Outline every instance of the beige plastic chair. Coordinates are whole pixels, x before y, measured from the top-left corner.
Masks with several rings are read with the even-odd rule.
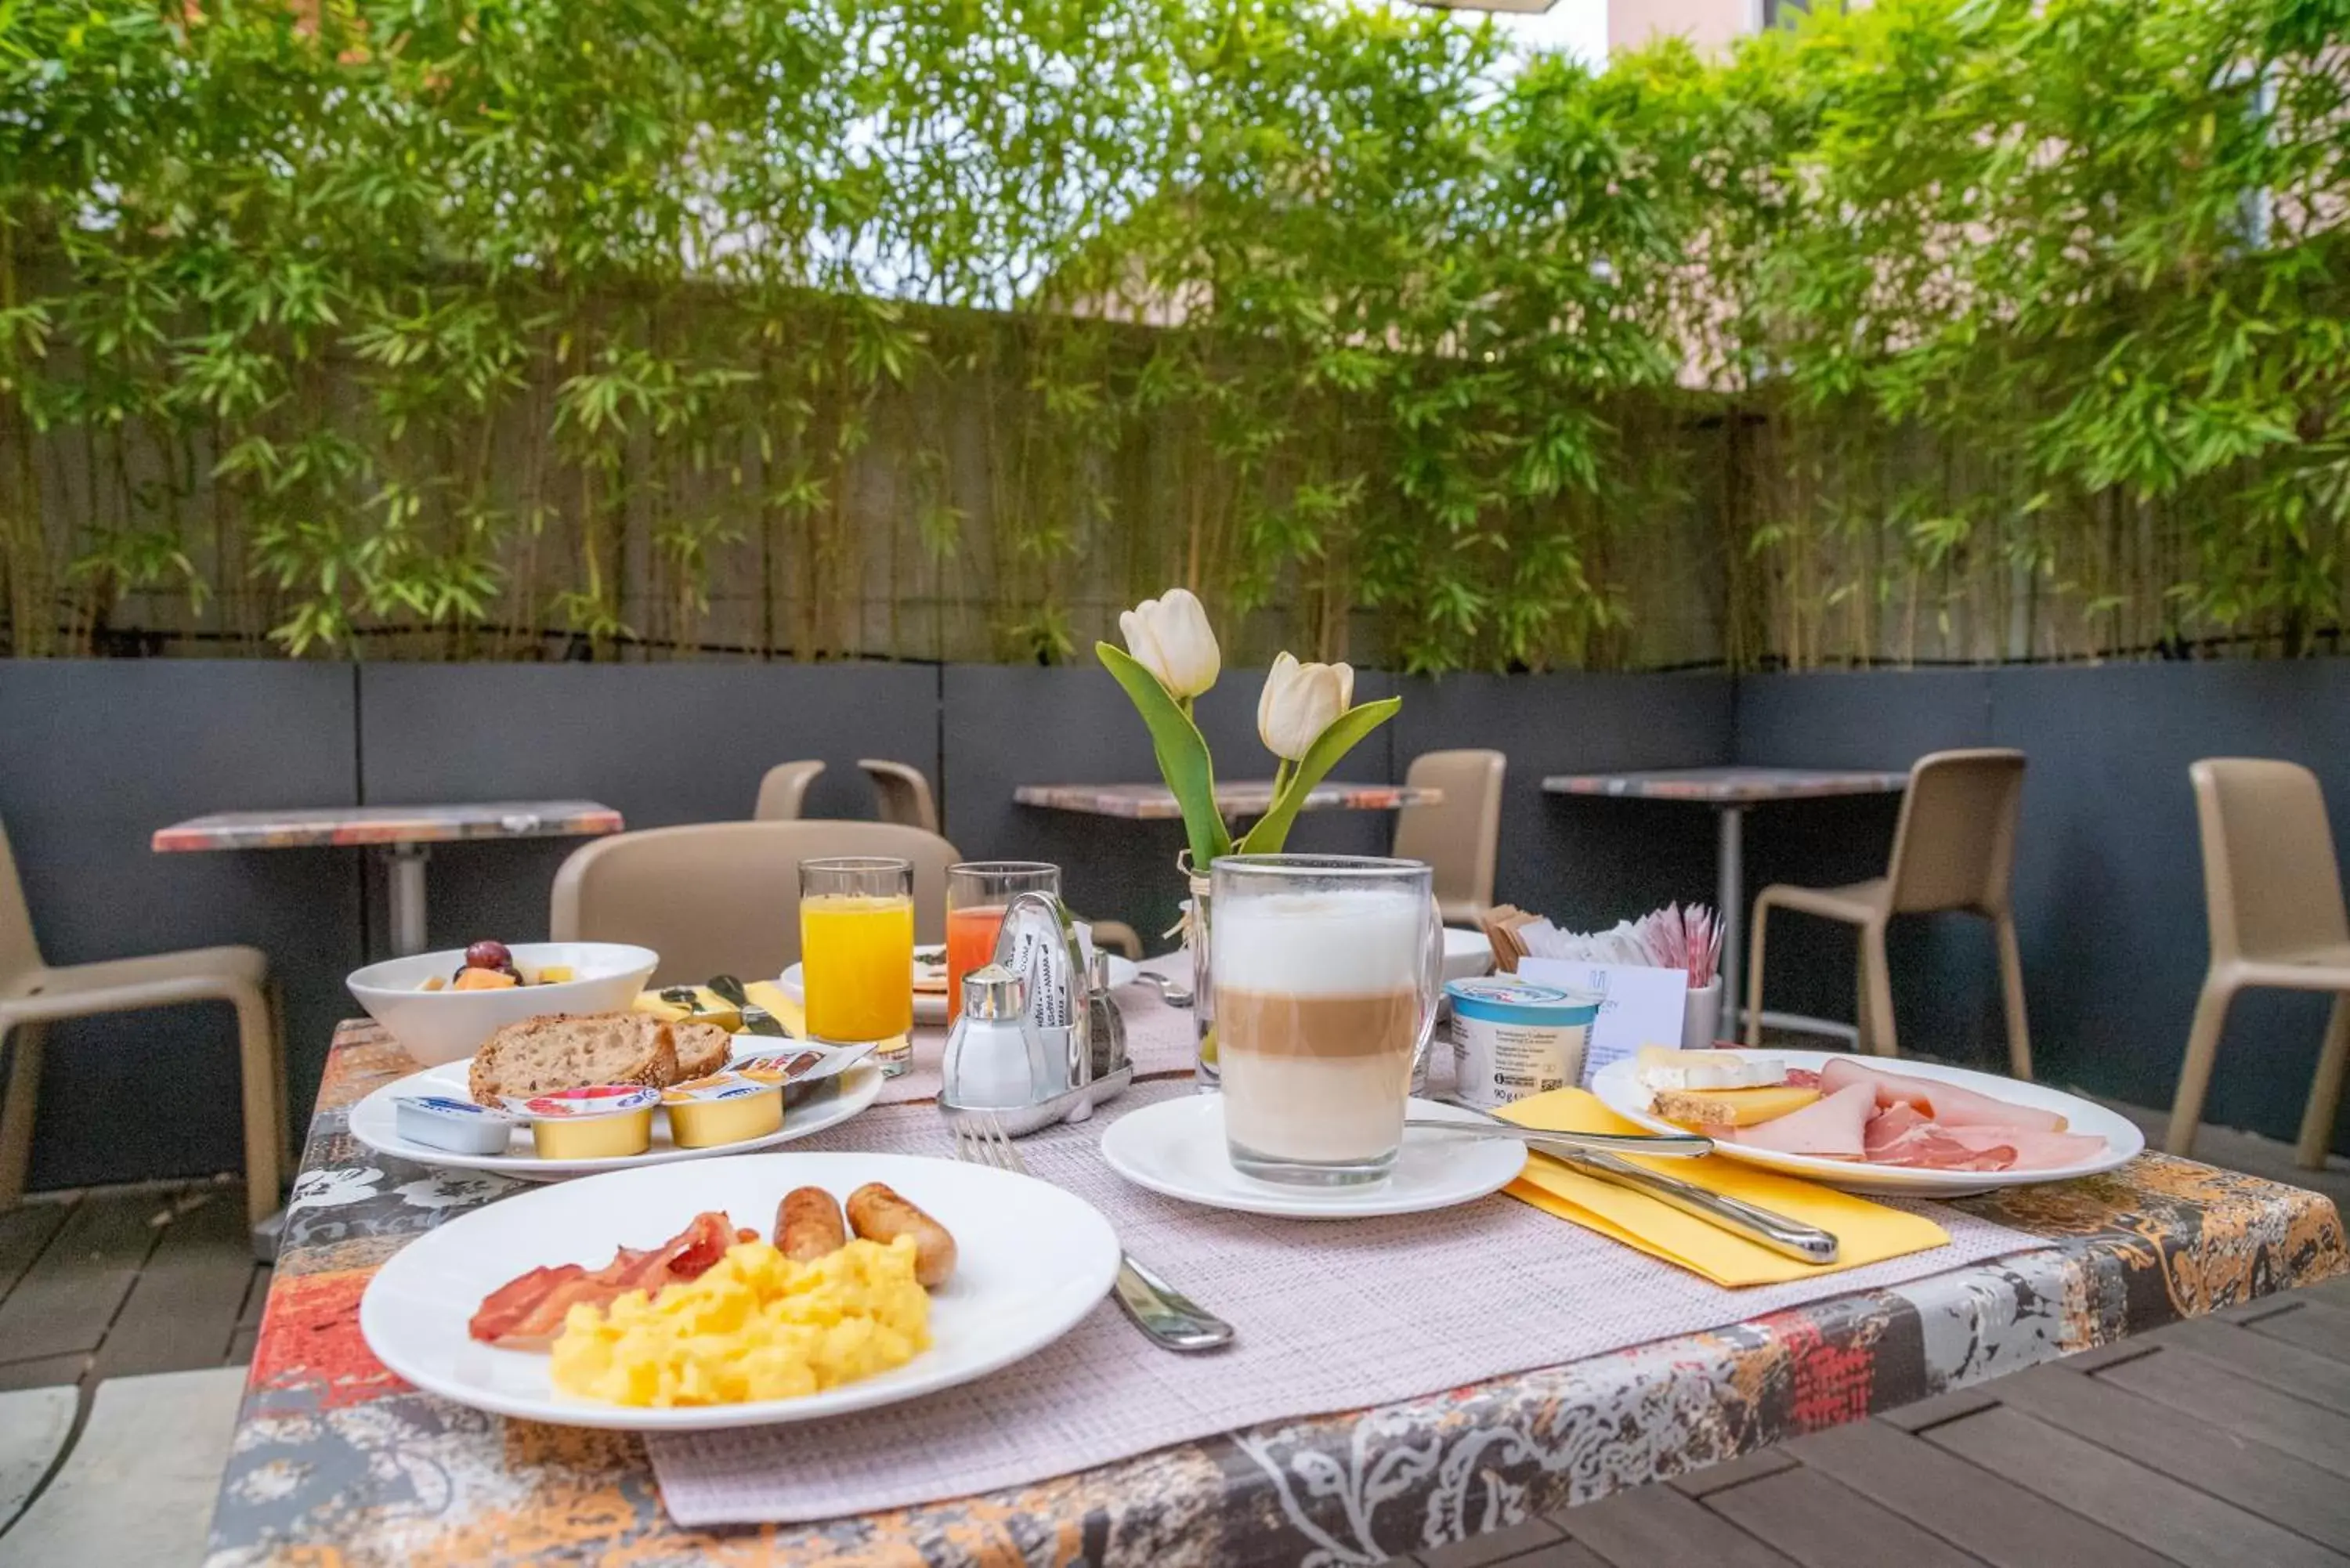
[[[945,872],[961,857],[951,844],[934,834],[899,825],[853,821],[809,820],[700,824],[624,833],[590,841],[567,857],[553,883],[549,925],[554,940],[609,940],[648,946],[660,955],[655,983],[699,982],[723,972],[746,980],[771,978],[799,958],[798,865],[805,858],[888,856],[913,863],[917,940],[942,941]]]
[[[227,946],[54,967],[43,962],[7,838],[0,829],[0,1046],[13,1047],[4,1099],[0,1099],[0,1208],[20,1199],[27,1177],[47,1024],[59,1020],[206,1002],[226,1002],[235,1009],[238,1027],[248,1220],[256,1225],[279,1207],[281,1176],[290,1159],[283,1112],[286,1095],[283,1053],[269,994],[266,954],[253,947]]]
[[[859,765],[868,775],[876,791],[880,821],[917,827],[933,834],[940,832],[940,818],[929,782],[921,771],[907,764],[879,759],[860,759]]]
[[[2191,764],[2203,857],[2210,962],[2195,1012],[2166,1145],[2177,1156],[2191,1153],[2229,1007],[2239,989],[2260,987],[2334,992],[2328,1027],[2300,1131],[2296,1158],[2304,1168],[2323,1168],[2350,1054],[2350,923],[2321,787],[2309,769],[2286,762],[2250,759],[2208,759]]]
[[[2027,1081],[2033,1075],[2022,966],[2009,898],[2026,758],[2019,750],[1982,749],[1936,753],[1918,760],[1909,774],[1886,877],[1830,889],[1773,884],[1754,901],[1747,986],[1745,1044],[1760,1044],[1767,912],[1776,906],[1860,927],[1856,1018],[1861,1047],[1883,1056],[1898,1054],[1884,932],[1891,916],[1954,910],[1991,919],[1996,932],[2012,1073]]]
[[[1434,891],[1444,923],[1475,927],[1492,906],[1500,819],[1506,758],[1501,751],[1459,750],[1422,753],[1409,765],[1406,786],[1440,789],[1443,796],[1440,804],[1405,807],[1399,815],[1392,846],[1393,857],[1424,861],[1432,867]]]
[[[826,763],[811,760],[779,763],[764,774],[752,819],[758,821],[799,820],[802,816],[806,794],[816,777],[825,771]]]

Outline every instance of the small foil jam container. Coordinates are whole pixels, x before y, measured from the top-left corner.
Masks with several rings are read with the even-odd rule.
[[[644,1153],[650,1147],[654,1109],[661,1102],[659,1091],[635,1085],[605,1085],[567,1089],[525,1098],[507,1098],[507,1107],[531,1122],[536,1152],[542,1159],[577,1159],[623,1158]]]
[[[480,1156],[505,1154],[509,1149],[512,1131],[521,1120],[507,1111],[443,1096],[397,1096],[394,1101],[396,1132],[402,1140],[443,1151]]]
[[[661,1102],[668,1115],[672,1141],[679,1147],[698,1148],[735,1143],[780,1132],[784,1117],[783,1081],[779,1078],[764,1081],[739,1073],[725,1072],[671,1086],[661,1093]]]
[[[1534,984],[1503,975],[1451,981],[1444,987],[1451,1007],[1458,1096],[1466,1102],[1490,1110],[1539,1094],[1581,1083],[1590,1029],[1604,1000],[1596,994]]]

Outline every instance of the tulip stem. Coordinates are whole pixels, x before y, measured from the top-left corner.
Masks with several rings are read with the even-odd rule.
[[[1273,799],[1276,804],[1281,798],[1284,791],[1293,776],[1291,762],[1285,758],[1278,758],[1273,787]]]

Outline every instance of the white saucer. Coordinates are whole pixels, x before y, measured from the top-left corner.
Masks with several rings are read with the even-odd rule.
[[[1394,1170],[1383,1180],[1354,1187],[1317,1188],[1276,1184],[1244,1176],[1231,1165],[1227,1154],[1221,1094],[1182,1096],[1128,1112],[1109,1126],[1099,1145],[1105,1160],[1124,1179],[1167,1196],[1202,1205],[1275,1217],[1316,1220],[1364,1218],[1426,1211],[1469,1202],[1497,1191],[1515,1178],[1525,1164],[1526,1147],[1514,1140],[1462,1138],[1440,1132],[1408,1131]],[[1471,1115],[1430,1100],[1412,1099],[1409,1115],[1475,1122]]]

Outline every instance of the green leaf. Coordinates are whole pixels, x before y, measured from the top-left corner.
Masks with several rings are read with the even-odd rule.
[[[1287,785],[1267,814],[1252,827],[1240,845],[1239,854],[1278,854],[1306,796],[1347,753],[1400,709],[1400,698],[1392,697],[1354,707],[1332,722],[1314,742]]]
[[[1155,755],[1163,778],[1181,806],[1194,868],[1203,873],[1216,857],[1232,852],[1231,836],[1215,806],[1211,761],[1207,744],[1194,722],[1152,673],[1123,649],[1104,641],[1096,644],[1097,656],[1128,694],[1151,733]]]

